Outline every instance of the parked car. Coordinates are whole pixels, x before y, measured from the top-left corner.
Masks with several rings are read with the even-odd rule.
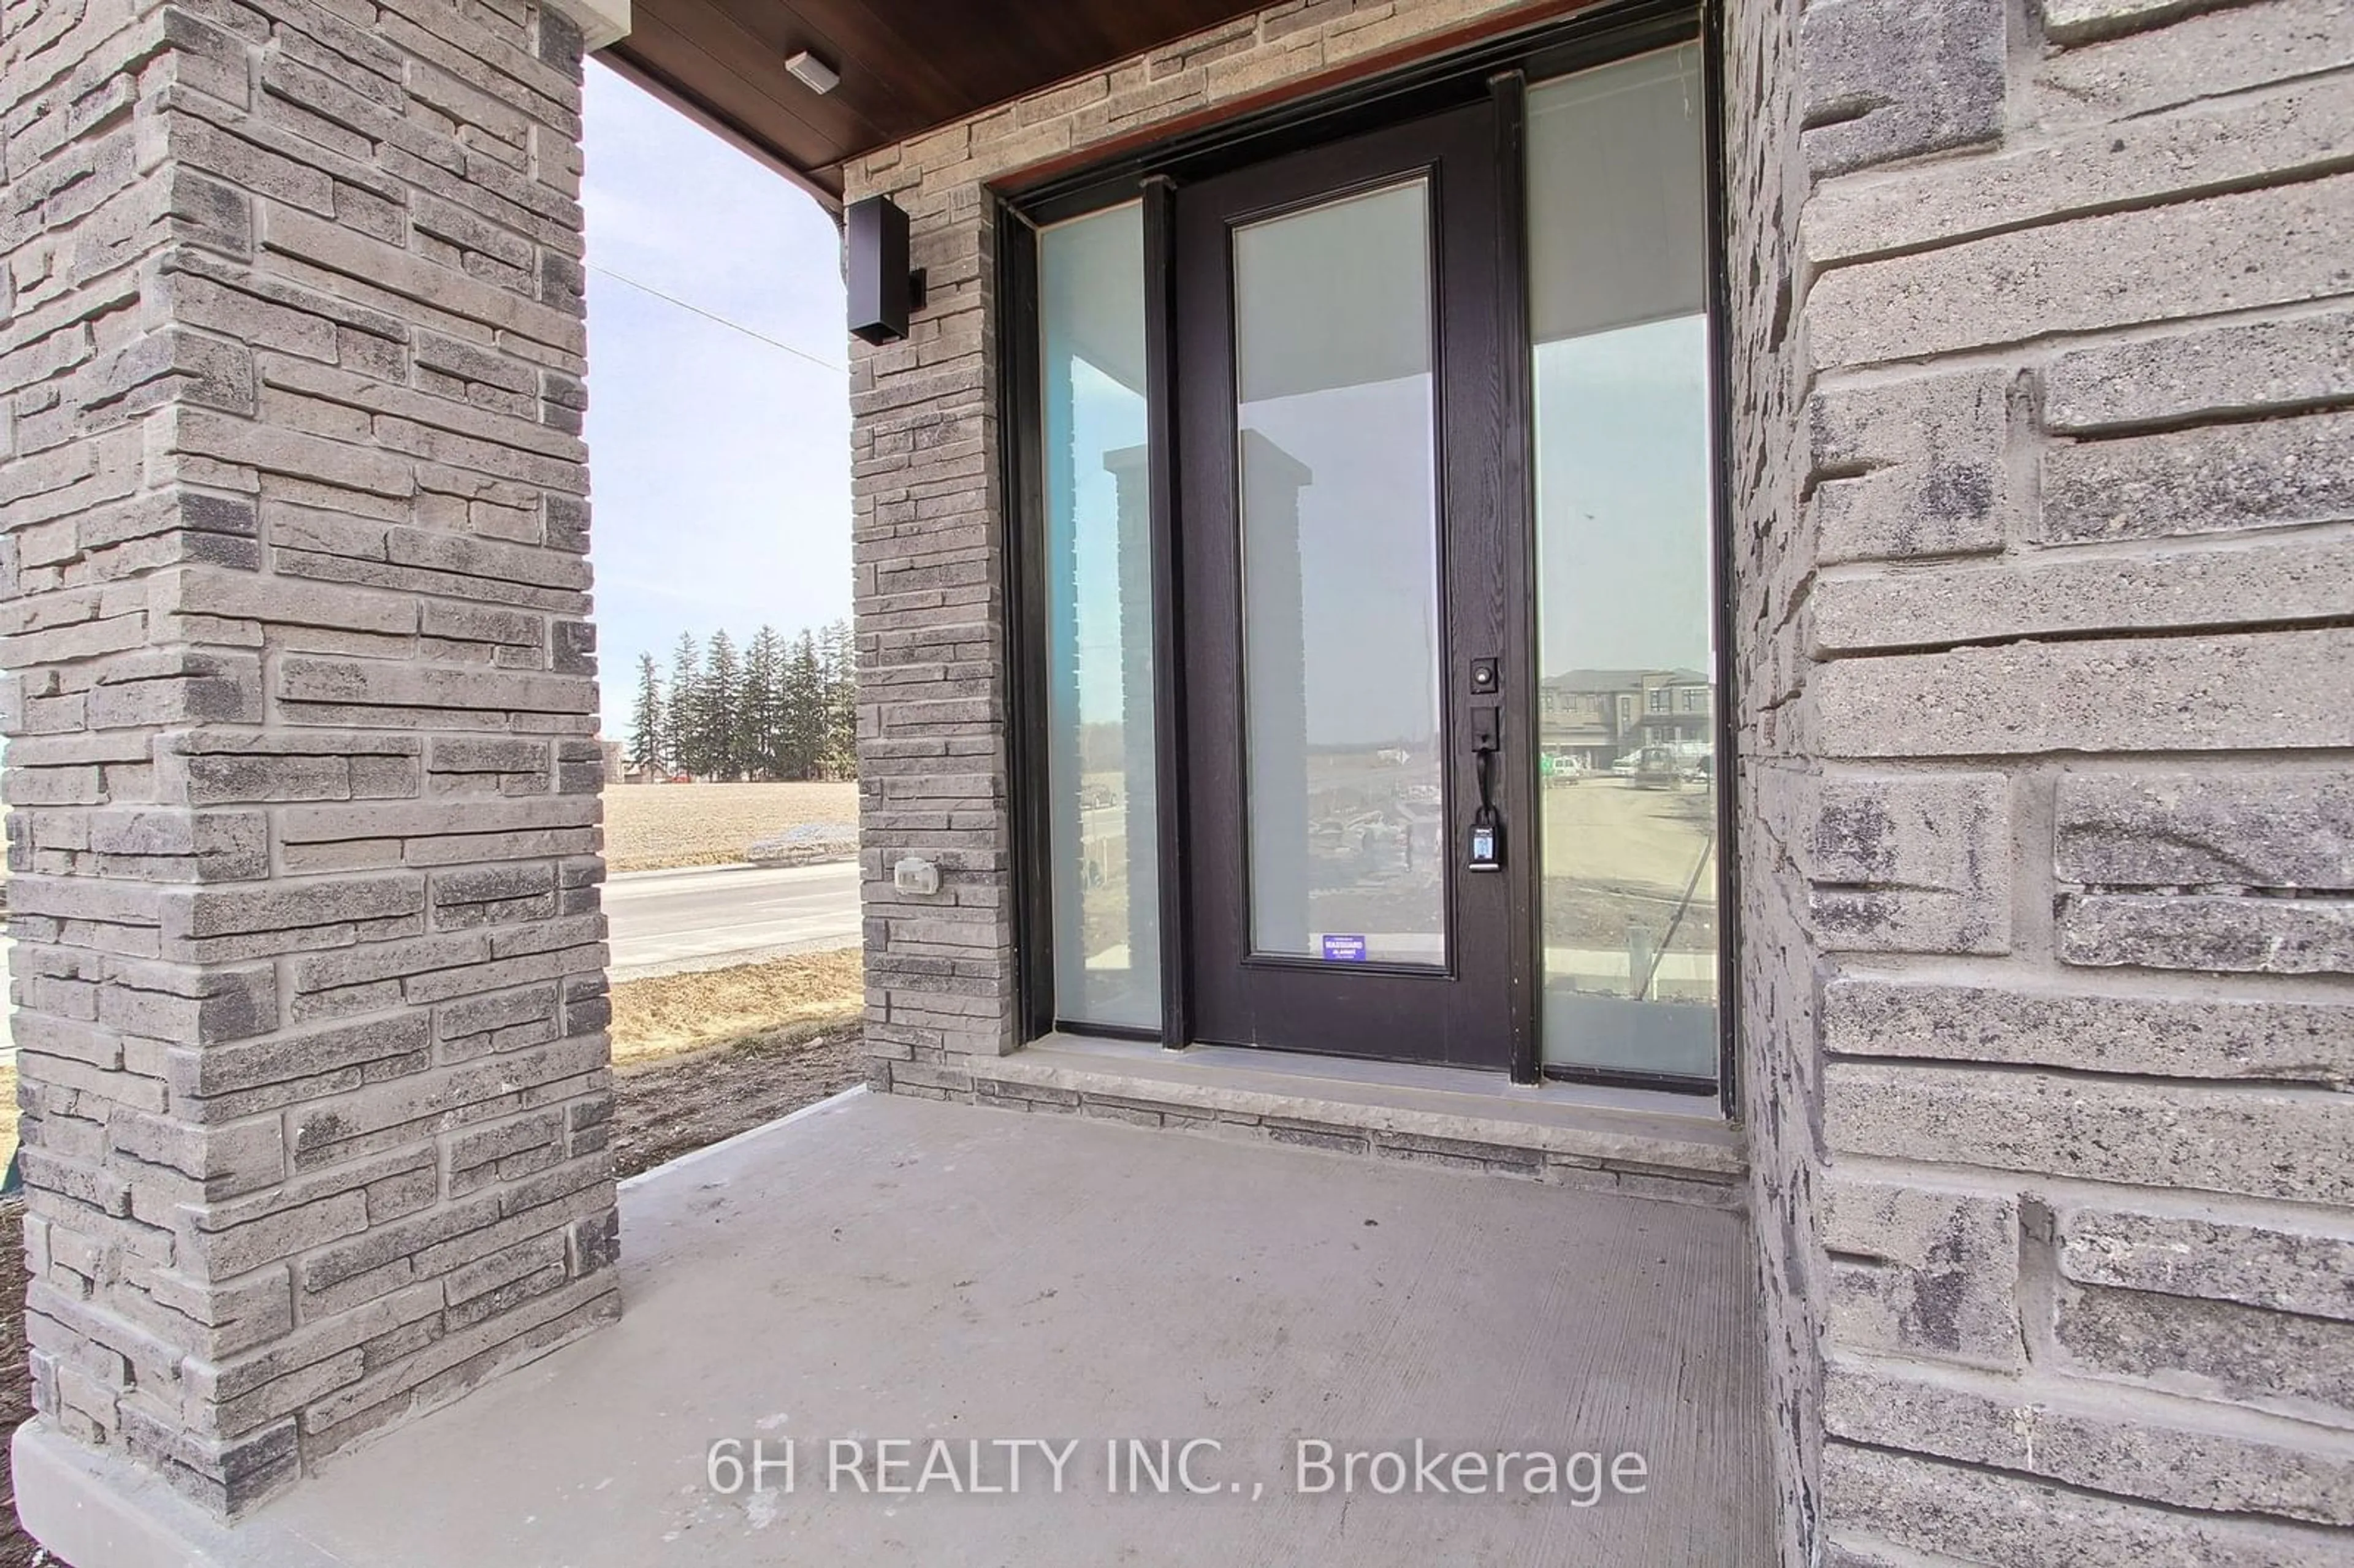
[[[1684,781],[1689,768],[1671,746],[1654,745],[1642,747],[1631,775],[1636,788],[1677,789]]]

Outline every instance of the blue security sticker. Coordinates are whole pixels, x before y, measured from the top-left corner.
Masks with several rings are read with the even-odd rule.
[[[1327,961],[1350,962],[1365,962],[1367,958],[1366,938],[1362,935],[1341,935],[1328,934],[1321,938],[1322,957]]]

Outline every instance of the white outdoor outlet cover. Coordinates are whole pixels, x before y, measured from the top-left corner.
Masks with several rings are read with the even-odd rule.
[[[940,884],[939,869],[936,863],[919,857],[907,857],[897,862],[894,868],[894,886],[900,892],[927,895],[938,893]]]

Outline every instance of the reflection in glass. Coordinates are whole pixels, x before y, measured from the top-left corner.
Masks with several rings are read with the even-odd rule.
[[[1718,866],[1708,349],[1703,286],[1702,90],[1698,46],[1682,46],[1543,84],[1528,92],[1528,176],[1539,570],[1539,716],[1544,980],[1540,1029],[1546,1065],[1713,1078],[1717,1069]]]
[[[1445,961],[1438,596],[1426,185],[1419,180],[1236,228],[1234,252],[1244,605],[1248,863],[1253,951],[1321,959],[1434,964]]]
[[[1157,1029],[1161,1019],[1150,568],[1146,482],[1145,334],[1140,208],[1132,203],[1044,229],[1038,239],[1048,668],[1048,750],[1056,1014],[1062,1022]]]

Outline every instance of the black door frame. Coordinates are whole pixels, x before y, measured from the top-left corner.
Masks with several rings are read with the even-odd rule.
[[[1458,864],[1478,788],[1468,736],[1471,708],[1492,708],[1502,719],[1504,765],[1493,781],[1505,825],[1505,863],[1517,863],[1513,829],[1533,842],[1514,758],[1528,743],[1507,606],[1525,600],[1526,582],[1516,557],[1524,497],[1500,491],[1505,442],[1495,367],[1511,363],[1499,317],[1493,106],[1485,101],[1256,162],[1186,187],[1177,197],[1179,466],[1183,477],[1184,670],[1191,693],[1184,757],[1189,772],[1192,1003],[1195,1040],[1502,1070],[1511,1066],[1511,896],[1501,874],[1464,873]],[[1443,965],[1426,967],[1254,954],[1250,938],[1245,659],[1232,234],[1241,226],[1294,215],[1414,181],[1423,182],[1434,448],[1432,569],[1438,596]],[[1502,662],[1501,689],[1474,695],[1469,673],[1474,658]]]
[[[1500,268],[1496,291],[1509,341],[1526,340],[1522,85],[1680,43],[1700,41],[1704,72],[1709,310],[1716,525],[1718,842],[1734,846],[1738,771],[1729,447],[1721,0],[1610,0],[1291,101],[1175,133],[1076,170],[993,187],[1003,492],[1008,503],[1009,546],[1004,553],[1009,761],[1014,781],[1013,863],[1019,1023],[1025,1040],[1059,1030],[1153,1041],[1173,1050],[1193,1044],[1190,941],[1192,864],[1184,770],[1183,579],[1178,518],[1183,481],[1177,454],[1174,191],[1188,181],[1486,98],[1495,105]],[[1035,228],[1129,201],[1140,201],[1145,241],[1149,461],[1161,842],[1161,1027],[1129,1032],[1073,1024],[1055,1015],[1045,768],[1044,517],[1040,483]],[[1713,1094],[1728,1117],[1738,1107],[1738,991],[1734,980],[1741,923],[1736,853],[1718,855],[1720,1054],[1716,1082],[1597,1071],[1560,1075],[1583,1081]],[[1511,940],[1511,1077],[1532,1083],[1543,1076],[1534,1019],[1542,967],[1534,860],[1517,853],[1507,859],[1515,923]],[[1503,392],[1520,440],[1505,444],[1510,482],[1530,495],[1530,370],[1524,362]],[[1524,670],[1533,640],[1533,595],[1524,595],[1511,659]],[[1508,765],[1535,773],[1533,748],[1524,745]]]

